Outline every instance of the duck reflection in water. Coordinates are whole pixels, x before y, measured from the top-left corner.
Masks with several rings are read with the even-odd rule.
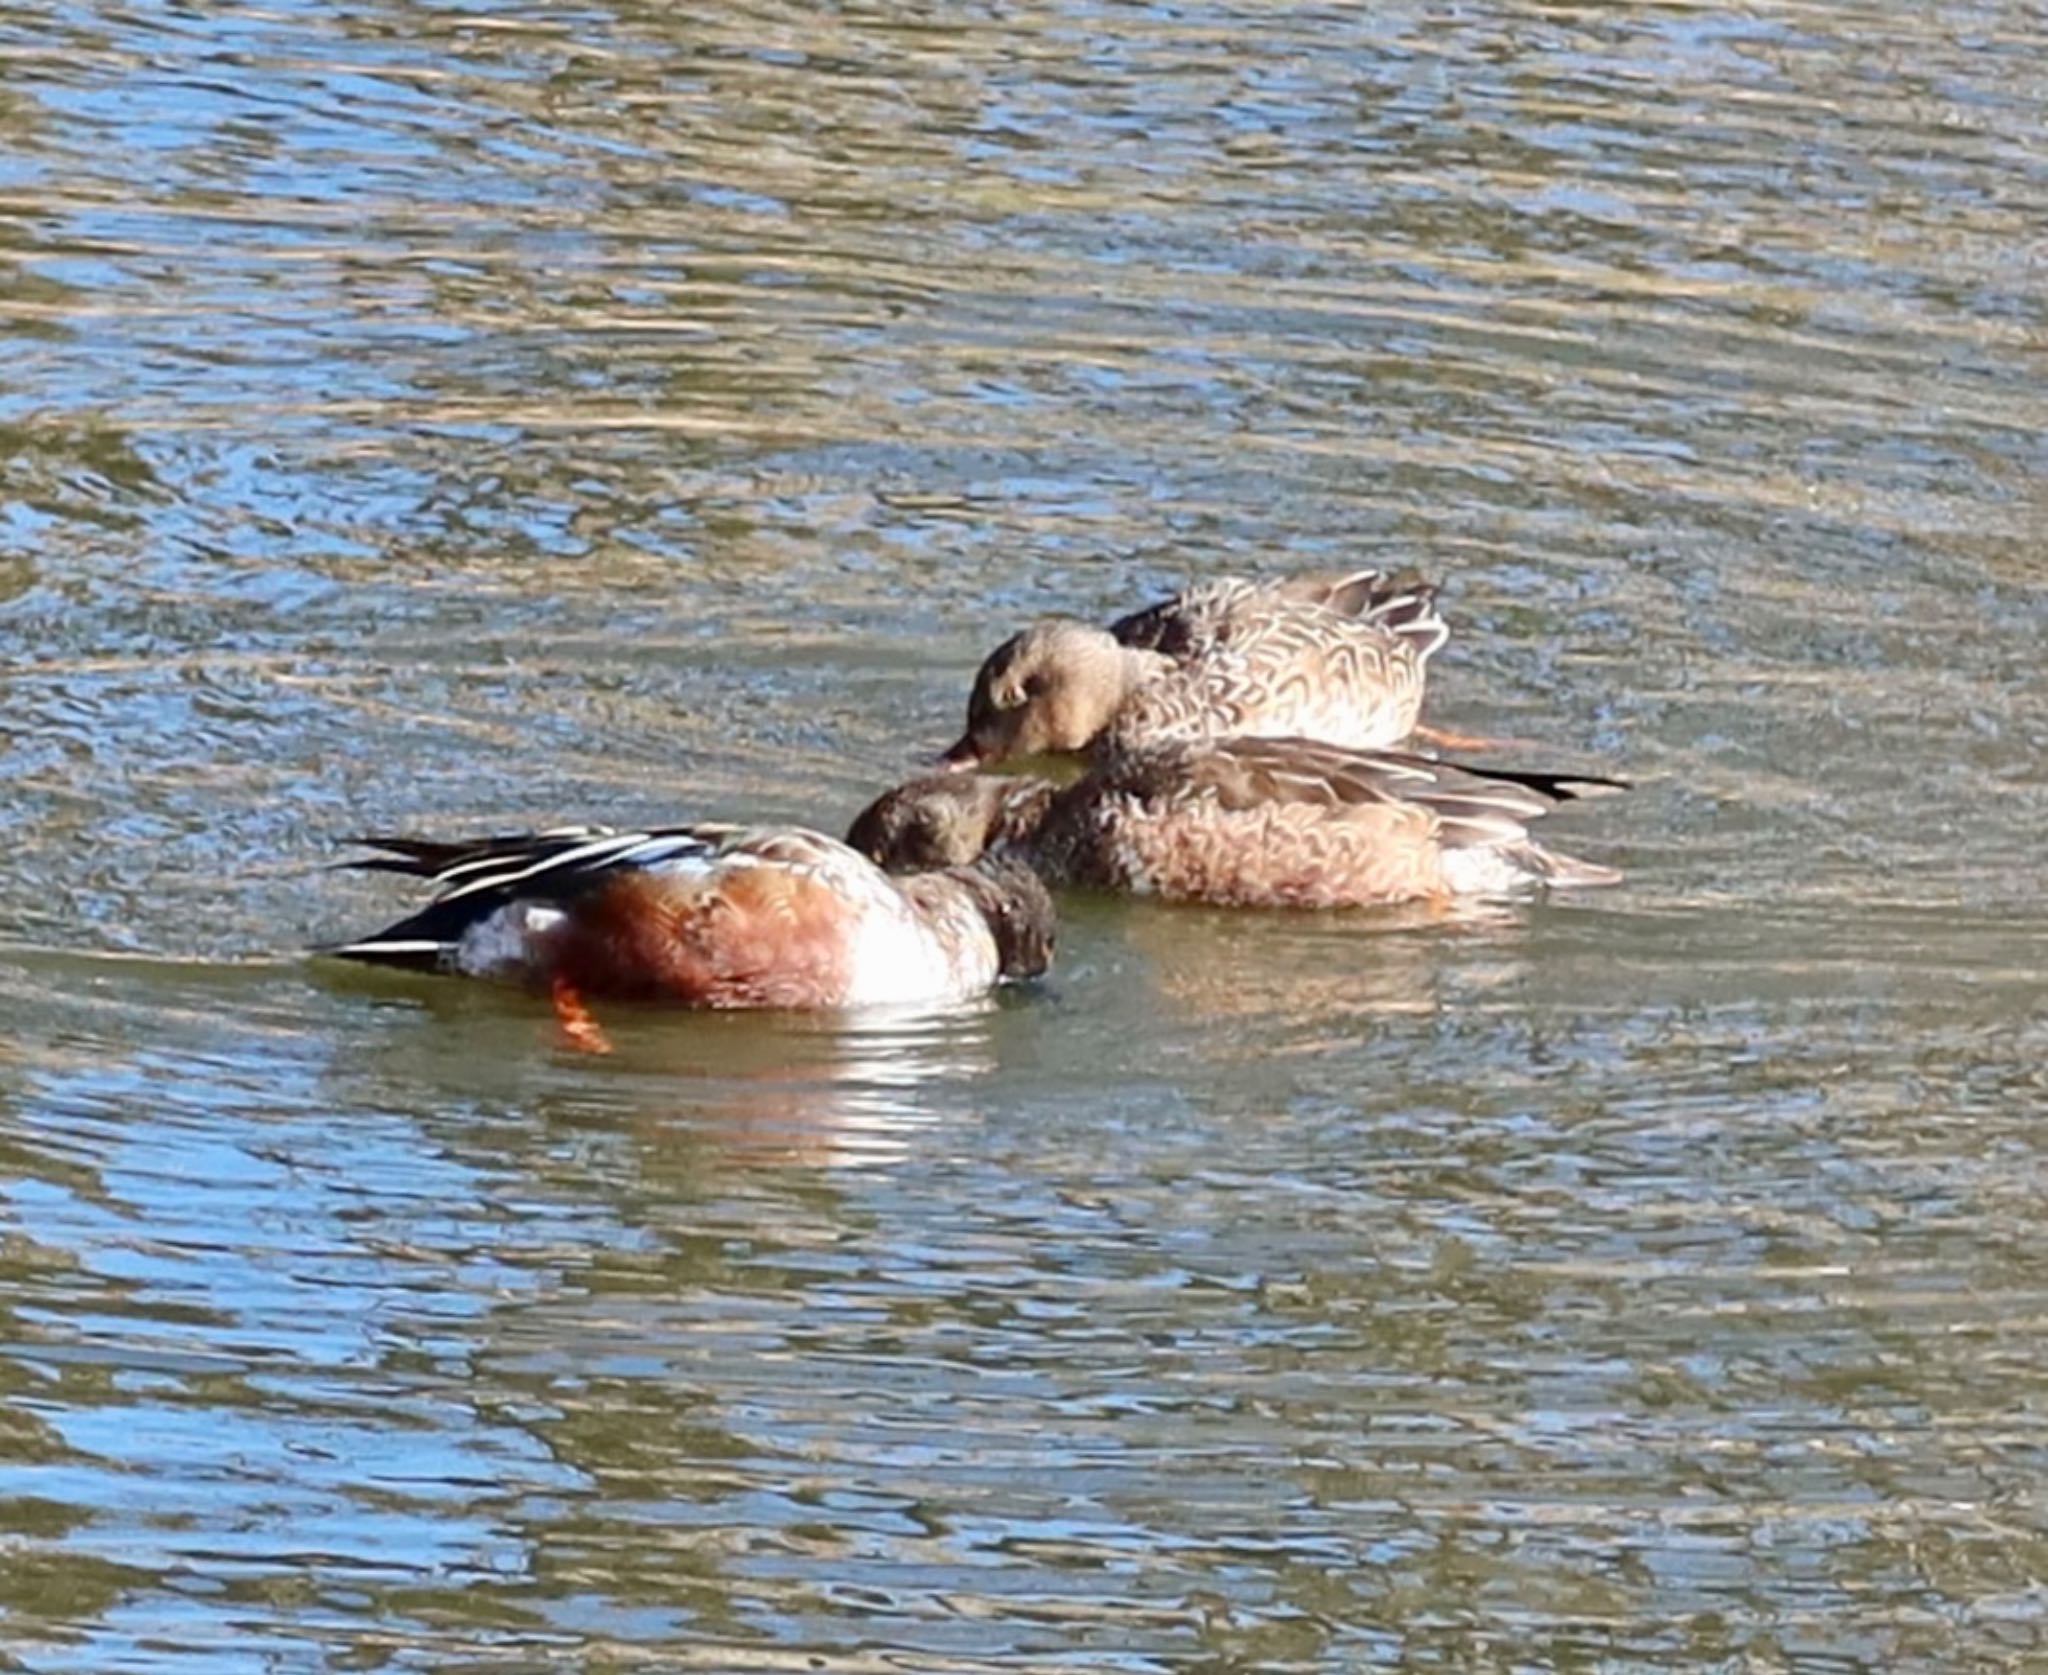
[[[907,1154],[921,1133],[955,1120],[971,1120],[978,1091],[1001,1067],[996,1038],[1008,1009],[990,996],[940,1010],[893,1008],[820,1016],[757,1013],[690,1016],[623,1013],[610,1024],[615,1049],[598,1074],[565,1078],[546,1103],[562,1118],[629,1130],[641,1150],[694,1170],[713,1160],[730,1165],[782,1165],[814,1169],[885,1169]]]
[[[605,1055],[544,1050],[558,1039],[556,1026],[508,986],[417,981],[398,986],[366,969],[336,965],[328,981],[373,998],[376,1076],[409,1089],[422,1111],[466,1111],[459,1132],[508,1131],[489,1117],[502,1112],[515,1132],[540,1117],[531,1167],[543,1173],[564,1129],[591,1133],[602,1146],[620,1137],[692,1169],[730,1162],[784,1163],[804,1167],[882,1167],[900,1158],[926,1128],[974,1119],[991,1077],[1030,1052],[1040,1008],[993,993],[935,1007],[880,1007],[822,1012],[746,1010],[694,1011],[617,1002],[604,1010]]]
[[[1346,914],[1243,913],[1235,910],[1176,907],[1141,901],[1118,902],[1099,917],[1083,904],[1069,905],[1091,934],[1107,922],[1132,965],[1132,983],[1146,985],[1153,1005],[1176,1025],[1229,1026],[1189,1032],[1199,1055],[1228,1060],[1252,1051],[1267,1056],[1319,1050],[1369,1034],[1374,1019],[1433,1015],[1446,1005],[1446,981],[1460,991],[1494,979],[1507,980],[1522,967],[1517,949],[1527,915],[1521,904],[1497,899],[1466,898],[1444,902],[1413,903]]]

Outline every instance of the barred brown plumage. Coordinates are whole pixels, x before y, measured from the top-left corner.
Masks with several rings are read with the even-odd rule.
[[[1203,584],[1100,628],[1062,617],[1041,620],[1004,643],[981,665],[969,703],[967,729],[942,760],[960,768],[1047,752],[1117,753],[1175,739],[1215,739],[1243,734],[1310,737],[1362,749],[1396,744],[1416,727],[1429,659],[1449,634],[1434,606],[1434,588],[1413,575],[1363,571],[1258,583],[1233,579]]]
[[[1083,778],[1066,786],[1020,777],[945,774],[912,781],[878,798],[851,827],[848,841],[888,867],[958,865],[986,852],[1016,853],[1053,884],[1084,885],[1214,905],[1336,908],[1514,892],[1535,885],[1578,887],[1615,882],[1619,873],[1542,848],[1527,827],[1558,804],[1625,789],[1625,782],[1598,777],[1496,770],[1397,752],[1351,750],[1308,739],[1242,737],[1218,741],[1169,742],[1097,759]]]

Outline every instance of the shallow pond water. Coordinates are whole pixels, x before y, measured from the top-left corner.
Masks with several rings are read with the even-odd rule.
[[[359,4],[0,6],[0,841],[0,1634],[20,1669],[1879,1670],[2039,1666],[2048,1598],[2048,1305],[2041,651],[2048,73],[2039,8],[1967,5],[799,6]],[[610,1019],[612,1058],[565,1051],[544,1008],[518,994],[326,969],[298,951],[396,912],[391,881],[325,870],[349,830],[756,816],[836,826],[950,737],[977,656],[1033,612],[1120,610],[1185,576],[1418,562],[1442,578],[1456,638],[1437,664],[1436,719],[1514,740],[1514,761],[1630,774],[1636,793],[1558,816],[1558,845],[1627,868],[1625,887],[1446,923],[1181,912],[1074,899],[1054,979],[941,1017]]]

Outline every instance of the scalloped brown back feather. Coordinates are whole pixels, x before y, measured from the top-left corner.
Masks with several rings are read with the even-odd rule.
[[[954,766],[985,765],[1032,753],[1089,749],[1114,756],[1176,740],[1215,740],[1243,734],[1311,737],[1360,749],[1392,745],[1413,731],[1423,699],[1427,661],[1448,636],[1429,585],[1406,573],[1392,577],[1370,571],[1299,577],[1266,585],[1231,579],[1195,587],[1098,630],[1067,619],[1046,619],[1005,642],[981,665],[970,700],[966,733],[943,758]]]

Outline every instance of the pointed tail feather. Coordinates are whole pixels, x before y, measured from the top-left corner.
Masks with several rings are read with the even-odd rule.
[[[499,858],[534,853],[549,845],[566,845],[586,839],[609,835],[612,829],[596,825],[574,825],[535,831],[494,833],[449,840],[436,840],[396,834],[358,834],[342,840],[349,844],[386,853],[336,862],[337,869],[391,872],[434,879],[456,867]]]
[[[1370,568],[1349,572],[1326,572],[1300,575],[1267,586],[1268,595],[1296,602],[1317,605],[1349,617],[1369,618],[1410,598],[1433,599],[1436,589],[1413,567],[1391,572]]]
[[[1449,639],[1450,629],[1436,608],[1437,587],[1411,570],[1397,573],[1373,596],[1362,616],[1412,644],[1419,659],[1426,661]]]
[[[315,945],[310,951],[315,955],[426,973],[444,970],[450,949],[446,942],[427,938],[407,938],[384,933],[352,942]]]
[[[1620,883],[1624,875],[1617,869],[1548,849],[1531,840],[1516,846],[1508,852],[1509,858],[1530,876],[1550,888],[1559,889],[1604,887]]]

